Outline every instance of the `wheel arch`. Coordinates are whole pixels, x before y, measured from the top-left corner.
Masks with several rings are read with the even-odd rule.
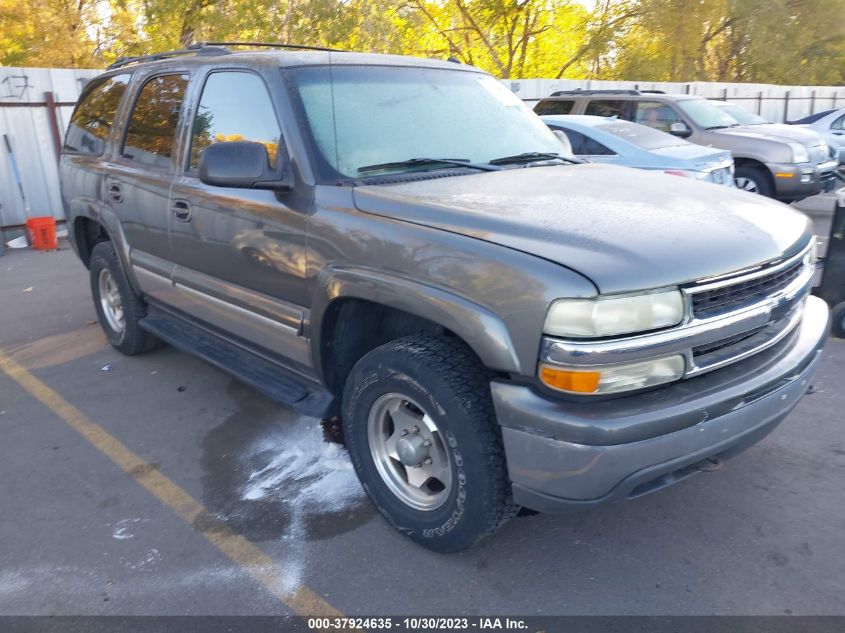
[[[321,275],[320,291],[312,305],[310,329],[312,356],[317,373],[334,394],[341,393],[347,375],[358,359],[375,347],[399,337],[422,332],[443,334],[456,337],[469,347],[488,369],[505,373],[520,373],[520,365],[513,341],[504,322],[488,309],[457,295],[441,289],[376,271],[347,269],[328,271]]]

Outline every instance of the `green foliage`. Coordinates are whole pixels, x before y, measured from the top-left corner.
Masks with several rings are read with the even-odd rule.
[[[196,41],[223,40],[282,41],[369,51],[443,58],[454,56],[503,78],[549,77],[686,81],[697,80],[746,81],[805,84],[828,84],[845,82],[845,0],[11,0],[9,0],[0,0],[0,64],[96,68],[121,57],[177,48]]]

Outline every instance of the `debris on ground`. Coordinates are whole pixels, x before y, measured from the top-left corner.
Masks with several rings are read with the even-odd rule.
[[[113,369],[114,368],[110,365],[104,365],[101,369],[102,372],[111,372]]]

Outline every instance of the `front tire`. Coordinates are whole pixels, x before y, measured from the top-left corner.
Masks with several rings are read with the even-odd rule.
[[[99,322],[111,345],[119,351],[127,355],[135,355],[160,347],[160,341],[151,334],[141,329],[139,322],[146,314],[146,305],[132,290],[111,241],[99,242],[92,250],[89,266],[91,290]]]
[[[746,191],[750,193],[754,193],[769,197],[773,196],[773,188],[768,175],[765,170],[759,167],[751,166],[742,166],[735,169],[734,181],[737,188]]]
[[[833,336],[845,339],[845,302],[841,302],[833,307],[831,312],[832,332]]]
[[[387,343],[366,354],[354,367],[347,381],[343,399],[343,427],[346,444],[357,473],[371,500],[391,525],[421,545],[438,552],[456,552],[467,548],[505,524],[519,508],[513,504],[500,432],[494,414],[487,371],[469,349],[457,340],[432,335],[414,335]]]

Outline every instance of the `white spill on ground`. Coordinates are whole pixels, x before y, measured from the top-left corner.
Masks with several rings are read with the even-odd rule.
[[[299,587],[303,570],[308,559],[308,550],[306,529],[310,517],[328,513],[339,513],[352,508],[363,500],[364,494],[347,453],[340,445],[324,441],[321,426],[315,423],[307,428],[263,438],[254,445],[250,457],[253,464],[258,456],[267,456],[267,464],[249,475],[242,497],[244,501],[270,500],[283,504],[288,508],[290,521],[281,538],[290,544],[291,557],[279,566],[287,572],[282,590],[291,593]]]
[[[149,519],[134,518],[127,518],[114,523],[112,535],[114,539],[121,540],[126,540],[134,537],[133,526],[140,523],[145,523],[149,521]]]

